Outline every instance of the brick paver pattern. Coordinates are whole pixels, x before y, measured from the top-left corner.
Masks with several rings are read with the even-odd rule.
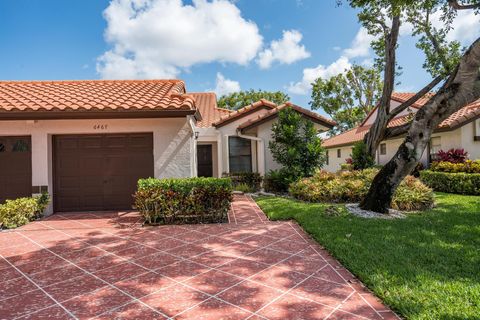
[[[95,212],[56,214],[18,229],[0,233],[0,319],[253,319],[399,319],[294,222],[270,222],[262,211],[248,195],[236,195],[229,216],[229,223],[200,225],[142,226],[138,212]]]

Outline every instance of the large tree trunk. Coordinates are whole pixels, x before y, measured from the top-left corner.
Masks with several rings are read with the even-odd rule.
[[[396,51],[400,25],[400,16],[395,16],[392,20],[392,24],[390,32],[385,37],[385,58],[384,81],[382,96],[378,105],[376,119],[369,131],[366,135],[364,139],[366,146],[366,152],[374,158],[377,149],[384,136],[389,120],[391,97],[394,88],[396,67]]]
[[[421,158],[433,131],[439,124],[453,113],[470,103],[480,99],[480,37],[470,47],[462,58],[458,66],[435,96],[431,98],[427,104],[417,112],[405,139],[393,158],[385,165],[374,179],[371,187],[367,195],[361,204],[361,208],[387,214],[395,191],[401,182],[414,168]]]

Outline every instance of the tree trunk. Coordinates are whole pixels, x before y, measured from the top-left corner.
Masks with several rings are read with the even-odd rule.
[[[377,149],[384,136],[389,120],[391,97],[394,87],[395,82],[396,52],[400,23],[400,16],[395,16],[392,20],[392,26],[390,32],[385,37],[385,59],[384,82],[382,96],[378,105],[376,119],[369,131],[366,135],[364,139],[366,146],[366,151],[374,158]]]
[[[427,104],[417,112],[404,141],[392,159],[383,167],[375,178],[367,195],[361,204],[361,208],[387,214],[395,191],[401,182],[414,168],[421,158],[433,131],[440,123],[452,114],[468,104],[480,99],[480,37],[471,45],[462,58],[458,66],[435,96],[431,98]]]

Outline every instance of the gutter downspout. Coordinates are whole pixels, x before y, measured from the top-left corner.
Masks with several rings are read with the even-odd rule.
[[[265,150],[264,143],[263,139],[256,137],[245,135],[244,135],[239,131],[241,130],[237,130],[237,135],[238,137],[250,140],[257,141],[258,143],[259,149],[257,153],[258,171],[263,177],[265,174]]]
[[[191,171],[191,176],[195,178],[198,174],[197,169],[197,141],[195,136],[196,128],[194,123],[193,116],[189,115],[191,116],[187,116],[187,121],[192,132],[192,139],[193,137],[192,144],[192,157],[191,166],[192,164]]]

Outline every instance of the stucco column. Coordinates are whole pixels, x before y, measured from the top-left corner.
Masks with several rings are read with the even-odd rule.
[[[53,213],[53,190],[52,179],[53,181],[52,172],[52,158],[51,154],[52,150],[50,135],[45,132],[41,132],[33,131],[31,135],[31,150],[32,172],[32,187],[41,192],[48,190],[51,200],[49,205],[46,209],[45,214],[49,215]],[[40,193],[35,193],[32,195],[37,195]]]

